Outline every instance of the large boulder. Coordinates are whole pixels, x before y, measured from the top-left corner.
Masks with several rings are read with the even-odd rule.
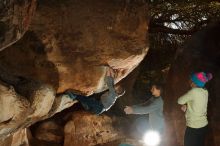
[[[15,132],[19,130],[27,127],[33,124],[38,121],[43,120],[50,117],[59,112],[73,105],[76,101],[71,100],[68,96],[64,95],[55,96],[55,92],[53,88],[51,86],[34,82],[30,82],[32,83],[27,83],[22,85],[21,86],[24,92],[26,90],[31,91],[27,99],[27,97],[22,96],[15,92],[15,89],[11,86],[0,84],[0,105],[1,109],[0,114],[0,138],[4,138]],[[26,84],[29,88],[26,89]]]
[[[32,137],[31,132],[30,133],[29,129],[25,129],[27,128],[20,130],[19,130],[12,135],[6,138],[2,139],[0,139],[0,145],[3,146],[30,146],[30,141]]]
[[[77,113],[73,113],[71,118],[67,123],[65,126],[64,131],[65,135],[64,146],[80,146],[78,145],[93,146],[99,144],[107,143],[107,142],[116,140],[122,138],[123,136],[120,132],[113,127],[113,120],[109,117],[104,115],[100,116],[99,116],[84,112],[79,112]]]
[[[104,82],[104,76],[107,69],[106,64],[115,70],[115,84],[129,74],[140,63],[147,53],[148,49],[148,37],[147,33],[148,19],[147,15],[148,11],[146,3],[142,2],[129,2],[125,0],[116,1],[108,0],[82,0],[78,1],[68,0],[63,1],[57,0],[49,1],[39,0],[39,6],[29,31],[15,44],[0,52],[0,79],[5,83],[0,83],[0,88],[2,91],[0,95],[0,106],[4,111],[0,112],[0,137],[4,137],[15,132],[20,129],[27,127],[36,122],[50,117],[66,108],[72,106],[75,102],[66,96],[58,93],[61,93],[70,88],[80,94],[89,95],[100,92],[106,89]],[[13,101],[16,108],[11,107]]]
[[[72,89],[86,95],[102,91],[107,88],[104,84],[103,79],[106,69],[105,65],[109,65],[115,69],[117,73],[115,80],[116,83],[126,76],[140,63],[147,53],[148,47],[148,37],[147,33],[148,25],[148,19],[147,15],[148,11],[146,3],[126,3],[126,1],[98,0],[93,1],[87,0],[76,1],[68,0],[62,2],[58,0],[52,1],[39,1],[39,6],[29,32],[19,42],[0,53],[0,65],[4,67],[8,72],[12,72],[16,75],[23,76],[47,83],[51,85],[56,89],[58,93],[62,92],[68,89]]]
[[[34,132],[34,134],[33,134],[36,139],[47,142],[51,142],[55,143],[62,144],[64,136],[63,129],[64,128],[59,125],[54,121],[50,120],[51,121],[46,121],[42,123],[38,126]]]
[[[36,5],[36,0],[1,0],[0,3],[0,51],[9,46],[21,38],[26,31],[27,31],[31,21],[31,19],[35,11]]]

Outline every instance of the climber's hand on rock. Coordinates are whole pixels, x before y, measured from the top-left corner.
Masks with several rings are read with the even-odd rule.
[[[114,78],[115,78],[115,72],[116,70],[109,66],[106,71],[106,76],[110,76]]]

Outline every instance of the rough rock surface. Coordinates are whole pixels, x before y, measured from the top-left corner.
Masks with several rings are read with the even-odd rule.
[[[39,6],[34,18],[30,30],[19,42],[0,53],[0,65],[4,67],[7,71],[12,72],[16,75],[23,76],[44,82],[53,86],[59,93],[69,89],[75,90],[87,95],[97,92],[103,91],[106,87],[103,83],[103,78],[106,70],[103,66],[107,64],[118,71],[114,82],[117,82],[129,74],[142,60],[146,54],[148,49],[148,43],[147,28],[148,30],[147,8],[146,4],[135,4],[129,5],[122,1],[100,0],[91,1],[87,0],[76,1],[68,0],[62,3],[58,0],[52,1],[39,1]]]
[[[0,82],[0,106],[2,110],[0,113],[0,137],[4,137],[43,119],[47,118],[64,109],[69,107],[75,103],[66,96],[56,94],[61,93],[68,89],[87,95],[100,92],[107,88],[103,81],[106,70],[104,66],[108,65],[115,69],[115,84],[128,75],[142,60],[147,53],[148,49],[148,40],[147,29],[148,19],[147,15],[148,11],[146,3],[128,3],[124,0],[117,1],[107,0],[96,0],[92,1],[88,0],[75,1],[71,0],[62,1],[58,0],[48,1],[40,0],[38,8],[29,31],[15,44],[0,52]],[[28,15],[24,16],[31,16],[34,10],[35,1],[22,1],[20,5],[26,8],[18,7],[19,10],[28,11]],[[20,35],[21,30],[26,30],[31,17],[24,17],[19,24],[24,23],[25,27],[22,25],[17,27]],[[7,44],[0,43],[2,46],[7,47]],[[17,13],[23,15],[24,13]],[[10,26],[10,24],[5,25]]]
[[[31,21],[31,19],[35,11],[36,5],[36,0],[20,0],[22,1],[14,0],[1,0],[0,3],[0,51],[12,44],[21,38],[26,31],[27,31]]]
[[[32,83],[32,85],[28,85],[29,88],[26,89],[26,84],[21,85],[20,89],[21,88],[25,88],[24,91],[26,90],[31,91],[29,97],[28,95],[29,98],[22,96],[16,93],[14,88],[10,86],[2,85],[0,87],[0,106],[2,110],[0,112],[0,138],[8,136],[8,135],[13,133],[20,129],[27,127],[36,122],[50,117],[56,113],[61,111],[73,105],[76,101],[73,101],[65,95],[55,96],[55,93],[52,87],[48,85],[45,85],[36,83]]]
[[[72,116],[71,120],[69,120],[65,126],[64,131],[65,135],[64,146],[80,146],[78,145],[93,146],[99,144],[107,143],[107,142],[116,140],[122,138],[122,134],[113,127],[113,120],[109,117],[104,115],[100,116],[99,116],[84,112],[79,112],[77,113],[73,113]]]
[[[30,140],[32,137],[30,132],[29,129],[25,129],[27,128],[20,130],[15,133],[12,135],[4,139],[0,139],[0,145],[3,146],[30,146]]]
[[[34,135],[35,138],[42,141],[57,143],[59,144],[63,142],[64,135],[63,128],[54,121],[50,120],[52,121],[48,121],[44,122],[38,126],[36,130],[33,135]]]

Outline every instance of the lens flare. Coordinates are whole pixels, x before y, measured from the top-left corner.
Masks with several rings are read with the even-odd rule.
[[[149,131],[144,135],[143,139],[144,143],[148,146],[157,146],[160,142],[160,136],[158,132],[156,131]]]

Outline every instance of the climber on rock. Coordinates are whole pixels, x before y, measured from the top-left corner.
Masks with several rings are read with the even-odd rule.
[[[112,106],[116,102],[117,98],[124,95],[125,91],[121,86],[115,86],[114,88],[114,80],[115,74],[114,70],[110,67],[109,66],[106,72],[105,79],[104,79],[106,84],[107,84],[109,90],[101,96],[100,100],[94,99],[95,98],[90,98],[86,96],[78,95],[74,93],[71,91],[67,91],[66,93],[70,98],[74,100],[75,99],[79,101],[85,109],[92,112],[93,113],[97,114],[97,115],[101,114],[105,111],[109,110]]]

